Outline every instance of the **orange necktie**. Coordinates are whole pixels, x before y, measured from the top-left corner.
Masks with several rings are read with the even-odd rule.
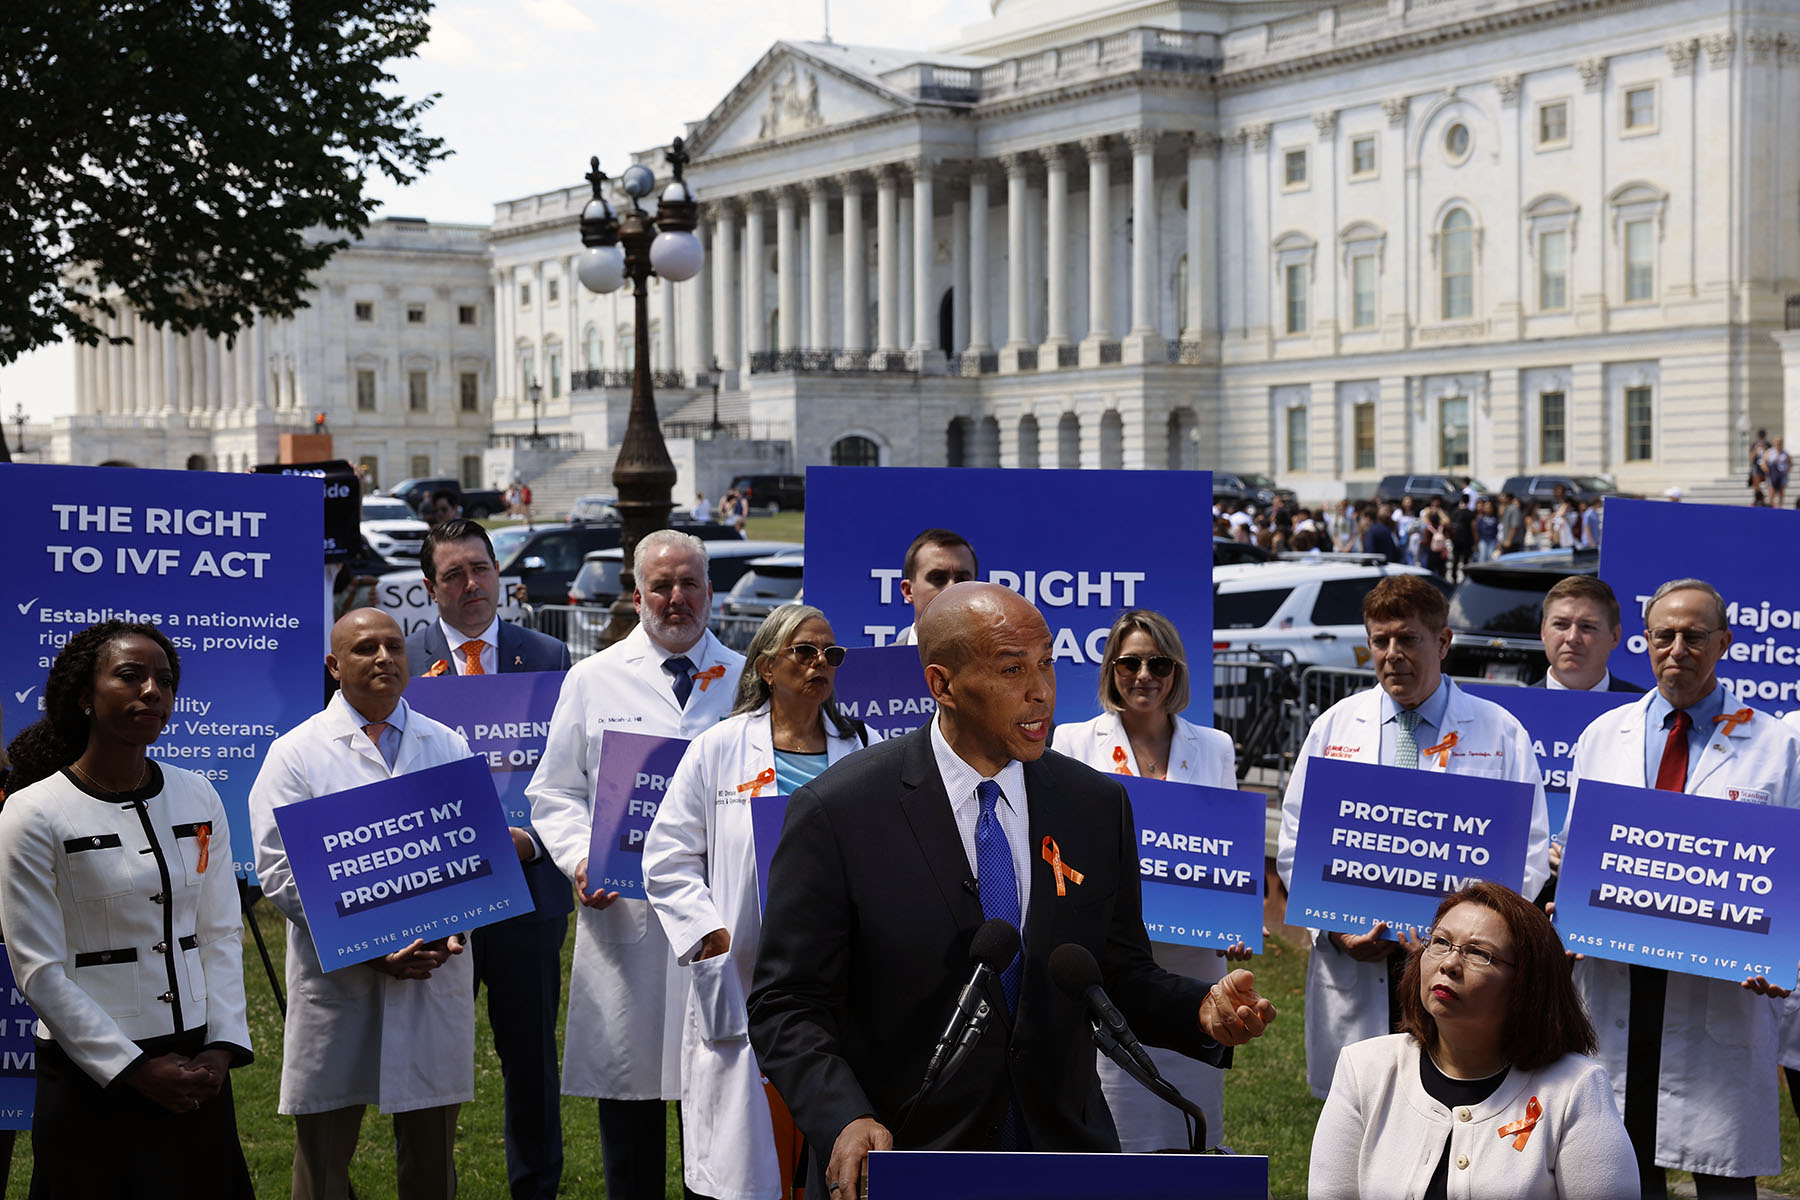
[[[460,648],[464,658],[464,675],[477,675],[486,674],[479,658],[486,643],[478,638],[464,643]]]

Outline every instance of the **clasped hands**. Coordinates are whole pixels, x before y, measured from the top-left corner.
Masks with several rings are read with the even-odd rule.
[[[191,1057],[172,1053],[145,1060],[130,1075],[127,1082],[148,1099],[171,1112],[192,1112],[219,1093],[225,1081],[230,1062],[229,1053],[222,1049],[209,1049]]]
[[[452,957],[463,953],[464,939],[459,933],[428,942],[417,938],[409,945],[382,957],[370,960],[364,964],[396,979],[409,980],[425,980]]]

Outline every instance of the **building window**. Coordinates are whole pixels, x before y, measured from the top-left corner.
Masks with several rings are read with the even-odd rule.
[[[1469,402],[1467,397],[1446,397],[1440,403],[1440,466],[1446,470],[1468,466],[1470,461],[1469,430]]]
[[[1624,94],[1623,110],[1624,128],[1629,133],[1653,132],[1656,127],[1656,90],[1653,84],[1627,88]]]
[[[1558,391],[1540,393],[1539,400],[1540,430],[1540,464],[1560,464],[1566,460],[1566,412],[1565,393]]]
[[[411,325],[422,325],[426,323],[426,307],[423,303],[408,304],[406,315],[407,323]]]
[[[551,347],[547,350],[549,385],[549,394],[552,399],[559,398],[562,394],[562,353],[560,347]]]
[[[464,326],[473,326],[477,324],[478,316],[477,307],[473,305],[459,305],[458,310],[458,324]]]
[[[518,286],[519,306],[522,308],[529,308],[531,304],[531,289],[529,283],[520,283]]]
[[[1305,188],[1308,181],[1308,164],[1306,148],[1285,151],[1284,157],[1284,167],[1283,184],[1284,190],[1296,190]]]
[[[1541,149],[1567,146],[1569,139],[1568,116],[1568,102],[1564,100],[1546,101],[1539,105],[1537,115],[1537,146]]]
[[[1354,469],[1359,470],[1371,470],[1375,468],[1376,422],[1375,406],[1371,401],[1354,404],[1353,418]]]
[[[553,277],[546,280],[546,303],[557,303],[559,300],[559,281]]]
[[[1445,134],[1444,141],[1444,148],[1447,159],[1453,164],[1460,164],[1468,158],[1471,146],[1471,134],[1466,124],[1458,122],[1450,125]]]
[[[1362,179],[1374,177],[1377,173],[1377,162],[1376,139],[1374,135],[1362,135],[1352,139],[1350,149],[1350,175],[1352,179]]]
[[[1646,219],[1627,222],[1624,227],[1625,249],[1625,301],[1629,303],[1650,301],[1654,298],[1653,221]]]
[[[1539,309],[1546,312],[1563,310],[1567,308],[1568,231],[1557,230],[1544,232],[1539,238]]]
[[[1444,219],[1441,238],[1442,292],[1441,315],[1446,320],[1469,319],[1473,314],[1474,248],[1473,222],[1466,210],[1456,208]]]
[[[520,400],[526,398],[535,379],[534,359],[531,349],[527,347],[519,351],[518,365],[520,390],[518,394]]]
[[[879,466],[879,448],[875,442],[865,437],[853,435],[841,438],[832,445],[830,454],[831,466],[855,466],[866,467]]]
[[[1625,457],[1628,462],[1647,462],[1653,458],[1653,421],[1652,390],[1648,385],[1625,388]]]
[[[358,411],[371,412],[376,411],[376,372],[369,369],[358,369],[356,373],[356,404]]]
[[[379,457],[375,455],[363,455],[358,459],[359,473],[362,478],[362,485],[365,492],[373,491],[380,487],[379,471]]]
[[[479,412],[478,374],[471,372],[464,372],[459,375],[459,396],[461,412]]]
[[[1350,259],[1352,290],[1352,327],[1356,329],[1369,329],[1375,327],[1377,320],[1377,259],[1374,253],[1364,253]]]
[[[357,301],[354,305],[354,318],[359,323],[372,323],[374,316],[374,307],[372,302],[366,301]]]
[[[408,377],[409,410],[416,412],[423,412],[429,409],[428,386],[428,376],[426,371],[409,371]]]
[[[585,370],[594,371],[602,369],[603,345],[599,330],[591,325],[586,332],[585,343]]]
[[[1308,410],[1304,405],[1287,408],[1285,415],[1286,425],[1286,468],[1287,472],[1302,473],[1308,469],[1307,422]]]
[[[1303,263],[1295,263],[1284,266],[1284,282],[1286,317],[1285,329],[1288,334],[1301,334],[1307,330],[1307,266]]]
[[[463,455],[461,460],[460,484],[465,489],[472,489],[479,488],[481,480],[482,457],[478,455]]]
[[[415,454],[410,459],[411,466],[410,475],[415,478],[431,476],[429,455]]]

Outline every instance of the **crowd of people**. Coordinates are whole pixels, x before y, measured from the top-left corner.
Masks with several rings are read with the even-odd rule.
[[[801,604],[778,607],[740,655],[711,634],[706,544],[668,529],[635,544],[637,628],[574,666],[560,641],[500,621],[494,550],[481,526],[451,515],[427,536],[420,563],[439,618],[406,637],[388,613],[357,608],[335,622],[325,663],[336,687],[319,713],[274,740],[249,796],[259,886],[288,923],[280,1113],[294,1117],[293,1195],[341,1198],[367,1105],[392,1118],[399,1196],[454,1196],[457,1112],[474,1097],[475,1004],[483,990],[504,1079],[507,1185],[515,1198],[557,1195],[563,1170],[562,1096],[594,1097],[608,1196],[636,1200],[664,1195],[666,1102],[678,1101],[687,1196],[771,1200],[800,1185],[826,1200],[857,1194],[870,1152],[889,1148],[1096,1151],[1193,1149],[1185,1116],[1130,1077],[1150,1068],[1195,1102],[1212,1147],[1229,1138],[1220,1074],[1278,1015],[1256,988],[1251,951],[1153,943],[1142,922],[1137,835],[1120,775],[1235,788],[1232,739],[1186,717],[1196,663],[1172,622],[1148,609],[1121,613],[1106,637],[1095,720],[1056,726],[1053,639],[1043,615],[1019,594],[979,581],[975,546],[949,529],[924,530],[904,554],[901,590],[935,715],[923,729],[885,741],[837,704],[834,676],[846,657],[827,613]],[[1533,743],[1515,717],[1442,675],[1450,635],[1443,592],[1413,574],[1382,578],[1362,606],[1375,684],[1317,716],[1283,797],[1276,869],[1290,882],[1312,761],[1319,757],[1526,783],[1532,795],[1524,872],[1449,894],[1428,929],[1311,930],[1305,1001],[1306,1082],[1325,1105],[1313,1139],[1309,1189],[1314,1196],[1660,1197],[1667,1168],[1693,1171],[1701,1197],[1748,1196],[1779,1167],[1777,1064],[1800,1070],[1800,1026],[1769,977],[1737,983],[1566,954],[1546,913],[1559,863]],[[33,1195],[250,1195],[229,1074],[252,1061],[227,813],[204,778],[148,754],[175,711],[182,657],[155,626],[108,621],[72,636],[48,672],[44,718],[13,738],[0,811],[0,923],[19,987],[38,1014]],[[275,812],[285,806],[469,757],[464,736],[406,703],[411,677],[562,671],[543,755],[528,788],[532,824],[511,830],[534,908],[499,924],[428,938],[339,971],[322,968]],[[1703,580],[1671,579],[1646,606],[1647,664],[1656,684],[1572,735],[1575,777],[1800,808],[1800,730],[1733,697],[1714,671],[1732,642],[1721,597]],[[687,740],[643,847],[644,901],[625,897],[589,874],[594,795],[609,732]],[[1578,576],[1551,590],[1542,613],[1552,688],[1627,692],[1604,666],[1621,633],[1618,601],[1598,579]],[[1270,520],[1271,532],[1333,545],[1380,527],[1395,548],[1417,532],[1448,570],[1506,542],[1514,499],[1497,514],[1420,514],[1406,536],[1375,508]],[[1057,988],[1073,950],[1149,1052],[1097,1053],[1083,1002]],[[749,799],[766,791],[790,796],[761,901]],[[944,1020],[962,988],[977,990],[986,1030],[944,1068]],[[968,950],[1007,930],[988,974],[970,980]],[[558,968],[572,914],[576,933],[571,977]],[[557,1014],[566,1005],[565,1056],[556,1059]]]

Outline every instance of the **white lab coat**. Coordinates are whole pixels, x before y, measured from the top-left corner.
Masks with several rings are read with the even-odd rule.
[[[350,966],[328,973],[322,970],[274,814],[275,808],[467,758],[471,753],[464,736],[407,706],[404,733],[391,770],[340,692],[317,714],[273,742],[248,798],[258,877],[264,894],[289,920],[286,968],[288,1003],[278,1112],[305,1115],[375,1102],[385,1114],[463,1103],[474,1097],[474,982],[472,958],[466,953],[451,958],[427,980],[397,980],[369,966]]]
[[[1672,972],[1667,977],[1658,1099],[1656,1162],[1666,1167],[1734,1177],[1777,1174],[1781,1169],[1776,1072],[1779,1004],[1731,982]],[[1800,739],[1792,728],[1760,711],[1728,733],[1716,725],[1705,750],[1690,765],[1687,794],[1725,797],[1730,789],[1767,797],[1742,801],[1800,807]],[[1654,690],[1630,704],[1604,713],[1586,728],[1576,745],[1571,775],[1572,807],[1578,801],[1580,781],[1587,779],[1647,788],[1645,725]],[[1628,964],[1587,957],[1575,965],[1575,984],[1595,1021],[1599,1043],[1596,1055],[1610,1073],[1620,1111],[1624,1112],[1630,987]],[[1723,682],[1728,713],[1743,707]]]
[[[590,852],[594,779],[607,729],[691,740],[717,723],[730,709],[744,659],[708,633],[686,653],[700,674],[722,665],[723,676],[695,684],[685,710],[678,705],[660,653],[640,623],[624,640],[576,664],[566,675],[553,715],[542,759],[527,792],[535,831],[560,871],[571,879]],[[686,982],[647,901],[620,899],[602,911],[580,905],[568,1004],[563,1077],[564,1094],[623,1100],[676,1100],[680,1094],[679,1046]]]
[[[1459,739],[1443,765],[1438,755],[1421,755],[1420,769],[1438,773],[1473,775],[1527,782],[1535,787],[1523,880],[1506,882],[1528,897],[1535,896],[1548,878],[1548,819],[1542,778],[1530,738],[1518,720],[1496,704],[1469,695],[1447,680],[1450,693],[1439,737],[1455,730]],[[1305,1033],[1308,1084],[1315,1097],[1326,1098],[1339,1055],[1344,1046],[1389,1033],[1386,961],[1358,962],[1329,943],[1327,931],[1313,930],[1313,949],[1308,962]],[[1276,866],[1284,885],[1290,886],[1309,759],[1326,756],[1379,765],[1382,691],[1378,686],[1345,698],[1320,716],[1309,731],[1284,795]]]
[[[686,1006],[681,1025],[681,1090],[686,1187],[718,1200],[772,1200],[780,1195],[780,1176],[770,1114],[760,1070],[748,1039],[747,995],[760,942],[760,911],[757,867],[748,793],[739,787],[775,769],[770,708],[765,704],[758,710],[728,718],[695,739],[670,782],[644,846],[644,873],[650,901],[683,970]],[[728,953],[696,962],[693,957],[705,935],[723,927],[731,933]],[[833,763],[866,744],[855,736],[827,738],[828,762]],[[763,796],[777,793],[772,782],[761,789]]]
[[[1187,1148],[1187,1133],[1181,1113],[1150,1093],[1103,1054],[1096,1054],[1101,1086],[1126,1153]],[[1177,716],[1165,778],[1172,782],[1236,789],[1235,748],[1229,734],[1198,725]],[[1056,726],[1051,748],[1103,772],[1136,775],[1142,774],[1119,716],[1105,712],[1088,722]],[[1223,1127],[1222,1071],[1165,1048],[1145,1047],[1163,1076],[1206,1113],[1207,1126],[1206,1146],[1218,1145]],[[1224,976],[1228,966],[1221,952],[1203,947],[1153,942],[1154,960],[1167,970],[1211,984]]]

